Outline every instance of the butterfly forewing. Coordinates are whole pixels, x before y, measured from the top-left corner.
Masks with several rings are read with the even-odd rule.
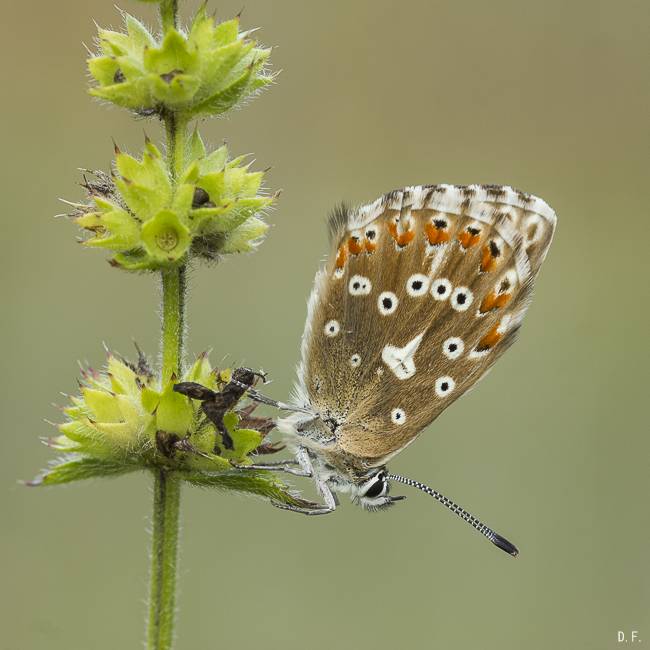
[[[408,187],[388,194],[373,203],[351,211],[339,210],[331,222],[333,247],[325,269],[319,272],[310,302],[300,379],[304,396],[334,430],[341,451],[381,463],[415,438],[440,412],[472,386],[513,341],[529,301],[533,283],[551,241],[556,215],[542,200],[504,186],[450,186]]]

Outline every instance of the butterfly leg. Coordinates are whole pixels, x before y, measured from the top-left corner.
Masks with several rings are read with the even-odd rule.
[[[302,408],[285,403],[271,398],[261,393],[251,386],[247,386],[241,382],[235,379],[231,379],[231,384],[238,386],[246,390],[247,396],[254,401],[266,405],[282,410],[293,412],[310,412],[306,409]]]
[[[316,481],[317,488],[325,503],[321,506],[317,508],[309,508],[296,506],[278,502],[272,500],[271,504],[278,508],[311,516],[328,514],[334,511],[338,505],[338,501],[335,495],[330,489],[325,482]]]
[[[303,469],[299,468],[291,467],[291,465],[298,465],[298,461],[293,460],[247,465],[235,465],[239,469],[258,470],[262,470],[284,472],[296,476],[310,478],[312,475]]]
[[[250,465],[236,466],[240,469],[253,469],[285,472],[297,476],[309,478],[313,477],[313,468],[308,453],[303,447],[299,447],[296,452],[296,458],[294,459],[275,462],[263,463]],[[300,468],[290,467],[291,465],[296,466],[297,464]]]
[[[335,507],[330,508],[330,507],[325,506],[318,508],[306,508],[287,504],[278,502],[272,500],[271,503],[277,508],[311,516],[328,514],[334,511]]]
[[[336,496],[329,487],[326,481],[315,478],[316,487],[324,502],[322,506],[318,508],[305,508],[272,501],[272,504],[279,508],[307,515],[317,515],[328,514],[334,511],[338,505],[338,501]],[[296,451],[296,460],[305,474],[304,475],[313,477],[316,476],[314,472],[312,463],[307,450],[303,447],[298,447]]]

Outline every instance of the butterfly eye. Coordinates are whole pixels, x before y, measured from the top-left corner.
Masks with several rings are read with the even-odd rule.
[[[451,304],[453,308],[458,311],[466,311],[473,302],[473,293],[466,287],[457,287],[453,292],[451,298]]]
[[[386,485],[385,480],[383,476],[379,476],[370,486],[362,496],[370,498],[375,498],[383,495],[385,490]]]
[[[406,415],[405,411],[401,408],[394,408],[391,413],[391,420],[394,424],[401,425],[405,423],[406,419]]]
[[[445,300],[449,297],[452,289],[452,286],[449,280],[444,278],[440,278],[433,281],[430,292],[433,298],[440,301]]]
[[[354,368],[355,368],[359,366],[361,362],[361,358],[359,354],[355,353],[350,358],[350,365]]]
[[[355,275],[350,279],[349,286],[349,293],[354,296],[367,295],[371,292],[372,286],[371,282],[368,278],[360,275]]]
[[[396,295],[392,292],[387,291],[380,294],[378,301],[378,306],[379,310],[382,315],[390,315],[396,311],[398,304],[398,299]]]
[[[464,344],[461,338],[455,337],[450,337],[444,341],[442,348],[443,354],[449,359],[453,360],[459,358],[463,354],[464,348]]]
[[[444,376],[437,379],[435,383],[435,391],[437,396],[442,397],[447,395],[452,392],[455,387],[455,381],[450,376]]]
[[[410,276],[406,284],[407,293],[413,297],[419,297],[424,295],[427,293],[429,286],[429,280],[427,276],[423,274],[415,274]]]
[[[331,320],[326,323],[324,329],[325,335],[329,337],[335,337],[339,333],[340,329],[340,324],[335,320]]]

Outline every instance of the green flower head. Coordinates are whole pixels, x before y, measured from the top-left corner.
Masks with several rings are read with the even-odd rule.
[[[88,59],[88,68],[96,84],[90,89],[91,95],[143,114],[163,114],[170,109],[188,118],[200,115],[214,115],[224,113],[272,82],[273,76],[265,71],[271,50],[258,47],[256,41],[249,38],[250,32],[240,32],[238,18],[219,23],[207,15],[204,5],[198,11],[187,33],[172,28],[166,32],[162,40],[155,38],[146,27],[131,15],[124,13],[125,32],[100,29],[98,35],[99,53]]]
[[[155,376],[142,352],[136,363],[131,363],[110,352],[103,370],[83,369],[79,395],[70,397],[70,404],[62,409],[67,420],[58,426],[58,435],[46,441],[48,446],[64,454],[28,485],[54,485],[93,477],[117,475],[144,469],[164,469],[175,472],[181,479],[199,485],[254,493],[286,503],[303,503],[269,472],[239,469],[251,464],[250,455],[258,452],[268,453],[279,449],[263,440],[274,425],[268,418],[252,417],[253,407],[240,408],[236,402],[222,413],[221,431],[205,415],[198,400],[177,389],[183,386],[198,387],[216,396],[230,382],[231,370],[219,371],[212,368],[206,355],[200,355],[178,384],[175,377],[164,384]]]
[[[171,179],[160,150],[147,139],[141,159],[137,159],[117,149],[113,174],[109,176],[101,172],[91,172],[94,178],[84,183],[92,202],[85,204],[74,204],[75,210],[70,215],[90,236],[82,241],[85,246],[108,249],[114,253],[110,261],[113,265],[129,270],[154,270],[186,263],[191,256],[214,259],[222,255],[253,250],[269,228],[260,216],[275,198],[260,194],[264,172],[252,172],[243,157],[230,160],[225,146],[207,154],[198,133],[194,132],[187,141],[186,167],[176,182]]]

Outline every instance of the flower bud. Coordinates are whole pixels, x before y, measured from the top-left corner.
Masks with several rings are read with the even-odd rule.
[[[129,270],[154,270],[186,263],[189,257],[216,258],[221,255],[253,250],[269,228],[259,216],[275,199],[261,194],[263,172],[252,172],[242,156],[230,161],[225,145],[208,155],[198,133],[194,132],[188,142],[188,164],[176,183],[172,183],[161,153],[148,139],[140,160],[116,149],[113,177],[95,171],[96,180],[84,182],[92,203],[85,205],[76,204],[71,217],[91,236],[83,241],[85,246],[109,249],[114,253],[111,264]]]
[[[99,371],[88,368],[82,370],[79,395],[70,397],[70,405],[63,409],[67,421],[57,426],[59,435],[46,441],[50,447],[65,453],[28,485],[50,485],[103,476],[112,476],[143,469],[164,469],[175,472],[181,479],[198,485],[253,493],[296,505],[300,500],[269,472],[235,469],[251,463],[249,456],[259,448],[273,423],[265,418],[251,417],[252,406],[239,410],[235,402],[222,415],[231,446],[224,446],[224,436],[201,411],[201,402],[175,391],[176,377],[161,386],[141,352],[137,363],[131,363],[109,352],[105,368]],[[200,356],[180,380],[190,382],[211,394],[217,394],[230,380],[230,370],[219,372],[212,368],[206,354]],[[277,450],[267,443],[265,449]]]
[[[100,29],[98,35],[99,53],[87,60],[89,71],[96,83],[90,90],[92,95],[143,114],[161,114],[171,110],[189,118],[205,114],[218,115],[230,109],[272,82],[273,78],[265,69],[271,50],[257,47],[257,42],[248,38],[249,32],[239,32],[239,18],[219,23],[207,15],[205,7],[200,7],[187,34],[174,28],[169,29],[160,40],[154,37],[146,27],[131,15],[124,13],[125,32]]]

